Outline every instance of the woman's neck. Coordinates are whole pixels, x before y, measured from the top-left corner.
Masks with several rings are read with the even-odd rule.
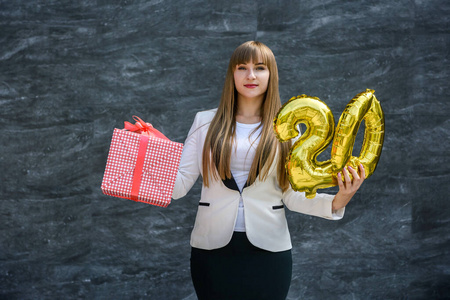
[[[263,99],[247,99],[242,97],[238,97],[236,117],[236,121],[240,123],[249,124],[257,123],[261,121],[261,110]]]

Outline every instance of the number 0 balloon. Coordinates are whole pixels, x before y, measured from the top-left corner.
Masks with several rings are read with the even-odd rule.
[[[307,198],[314,198],[317,190],[337,185],[337,174],[343,169],[345,165],[349,165],[356,169],[360,162],[364,166],[367,179],[374,172],[381,153],[384,137],[384,114],[379,103],[374,94],[374,90],[367,89],[366,91],[355,96],[347,105],[339,120],[335,134],[334,129],[335,124],[333,116],[328,106],[318,98],[304,95],[292,98],[282,106],[274,121],[274,131],[279,140],[283,142],[298,136],[297,127],[299,123],[305,123],[307,129],[293,145],[286,163],[286,167],[291,185],[294,190],[304,192]],[[363,119],[365,123],[365,130],[364,139],[360,154],[357,158],[351,155],[358,130]],[[316,158],[320,153],[324,151],[334,137],[330,160],[318,162]]]

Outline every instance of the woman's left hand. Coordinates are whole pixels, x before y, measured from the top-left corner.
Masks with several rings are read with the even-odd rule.
[[[359,164],[360,176],[356,170],[349,166],[344,167],[342,172],[340,172],[337,177],[339,188],[339,192],[335,196],[332,203],[332,210],[335,211],[346,206],[353,196],[357,191],[360,187],[364,181],[365,177],[365,172],[364,168],[362,164]],[[350,180],[350,177],[348,171],[352,174],[354,180]],[[344,177],[345,181],[343,183],[342,177],[342,173]]]

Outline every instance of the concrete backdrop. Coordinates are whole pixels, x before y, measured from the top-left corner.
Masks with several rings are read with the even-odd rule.
[[[113,129],[136,114],[154,125],[173,140],[183,143],[196,111],[217,107],[229,58],[235,47],[247,40],[259,40],[267,44],[276,55],[280,72],[280,91],[283,102],[301,93],[321,98],[330,106],[337,121],[349,99],[368,88],[374,89],[386,115],[386,133],[383,152],[376,171],[365,183],[349,205],[344,220],[335,222],[293,213],[287,214],[293,241],[294,269],[289,299],[436,299],[448,297],[450,277],[449,182],[449,83],[450,3],[444,0],[354,1],[323,0],[297,1],[246,1],[152,0],[96,1],[17,0],[0,2],[0,199],[0,299],[196,299],[189,275],[189,236],[193,225],[200,189],[198,183],[186,197],[163,208],[102,195],[100,186]],[[320,159],[330,158],[328,148]],[[363,127],[356,142],[361,145]]]

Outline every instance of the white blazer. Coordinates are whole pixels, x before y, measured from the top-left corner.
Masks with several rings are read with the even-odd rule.
[[[240,197],[243,199],[246,230],[247,237],[254,246],[273,252],[288,250],[292,248],[291,240],[285,215],[284,206],[293,211],[316,216],[332,220],[342,219],[345,207],[333,214],[331,204],[334,196],[326,194],[317,194],[314,199],[307,199],[303,192],[296,192],[289,188],[284,194],[278,184],[277,175],[277,166],[274,162],[270,168],[266,180],[262,181],[259,175],[252,185],[245,187],[241,193],[233,179],[224,181],[211,181],[209,188],[203,185],[194,227],[191,236],[191,247],[209,250],[223,247],[228,244],[232,237],[237,216]],[[174,188],[172,199],[177,199],[185,196],[202,173],[202,157],[204,141],[211,121],[215,114],[216,109],[197,113],[195,119],[186,139]]]

